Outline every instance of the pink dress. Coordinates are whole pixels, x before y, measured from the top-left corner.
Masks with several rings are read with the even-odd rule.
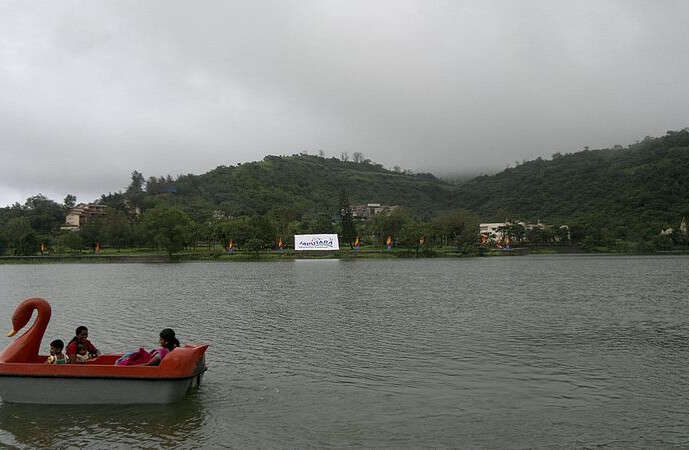
[[[156,357],[159,361],[153,365],[158,365],[169,352],[167,348],[162,347],[157,349],[156,349],[149,352],[143,348],[133,352],[126,353],[115,362],[115,365],[136,365],[147,364]]]

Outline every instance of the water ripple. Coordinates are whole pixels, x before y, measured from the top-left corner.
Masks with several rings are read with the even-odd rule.
[[[105,352],[124,351],[140,346],[154,347],[160,328],[173,327],[184,342],[210,342],[209,369],[203,387],[178,404],[158,407],[42,407],[0,404],[0,445],[19,448],[84,446],[103,447],[345,447],[681,447],[689,444],[689,370],[689,327],[684,319],[689,311],[681,281],[686,277],[689,258],[555,256],[461,260],[305,261],[276,263],[0,266],[0,323],[7,323],[17,301],[28,296],[44,296],[52,302],[54,314],[43,345],[57,336],[68,340],[77,324],[86,324],[96,345]]]

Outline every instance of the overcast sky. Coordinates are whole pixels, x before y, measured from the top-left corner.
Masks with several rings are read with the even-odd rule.
[[[444,172],[469,172],[488,168],[501,169],[513,161],[626,143],[689,126],[689,1],[415,1],[393,0],[193,2],[169,1],[0,1],[0,206],[19,201],[40,192],[60,202],[70,192],[85,202],[125,187],[134,168],[146,176],[205,172],[217,166],[262,159],[266,155],[324,151],[329,156],[358,151],[385,166]]]

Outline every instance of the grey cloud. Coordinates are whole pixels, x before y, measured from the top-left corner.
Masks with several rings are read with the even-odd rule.
[[[265,155],[324,149],[329,155],[357,151],[387,166],[399,165],[419,170],[469,171],[487,167],[502,168],[509,162],[565,151],[627,143],[688,125],[689,93],[686,83],[689,37],[684,21],[689,9],[686,2],[499,2],[353,1],[235,2],[11,2],[0,5],[0,149],[4,162],[0,174],[0,205],[40,192],[53,193],[59,200],[67,193],[77,193],[84,201],[125,186],[132,169],[151,175],[204,172],[220,164],[259,159]]]

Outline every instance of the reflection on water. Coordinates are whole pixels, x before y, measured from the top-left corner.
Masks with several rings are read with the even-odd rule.
[[[689,324],[685,281],[689,267],[688,257],[630,257],[550,256],[542,257],[408,260],[366,260],[128,265],[84,265],[0,266],[0,330],[20,300],[32,296],[46,297],[54,308],[43,347],[53,338],[69,339],[77,325],[87,324],[94,344],[105,353],[155,346],[160,328],[173,327],[182,342],[209,343],[207,372],[200,390],[175,405],[142,407],[48,407],[0,404],[0,444],[22,447],[81,446],[216,447],[285,448],[356,446],[373,447],[689,447]]]
[[[201,430],[205,416],[203,406],[198,397],[192,393],[185,400],[174,405],[104,406],[47,406],[8,404],[0,404],[0,422],[3,433],[0,434],[0,444],[11,446],[20,446],[44,448],[64,447],[67,442],[72,446],[83,446],[99,442],[107,442],[114,446],[126,447],[139,446],[148,447],[173,446],[185,441],[195,442],[201,445],[205,440]]]

